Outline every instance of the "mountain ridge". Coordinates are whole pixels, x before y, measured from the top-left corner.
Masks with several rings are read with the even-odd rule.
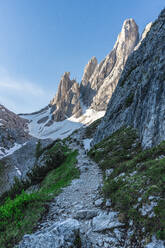
[[[80,122],[82,126],[95,120],[94,114],[102,117],[106,108],[109,100],[116,86],[126,60],[137,44],[139,40],[138,26],[133,19],[128,19],[124,21],[120,34],[117,36],[117,40],[111,52],[98,64],[96,57],[92,57],[85,67],[81,83],[79,85],[74,79],[70,79],[70,72],[65,72],[60,81],[56,95],[44,109],[36,113],[36,119],[41,114],[41,118],[34,122],[35,116],[33,113],[30,115],[19,115],[30,120],[30,130],[36,130],[35,126],[36,124],[41,125],[37,129],[40,133],[30,133],[38,138],[43,131],[45,138],[48,131],[47,127],[51,127],[52,130],[56,130],[55,126],[59,126],[60,122],[70,120],[77,123]],[[89,113],[92,113],[91,119],[89,122]],[[73,126],[77,126],[74,123]],[[64,132],[66,132],[65,128]]]
[[[165,139],[164,119],[165,111],[164,107],[165,91],[163,87],[163,83],[165,79],[164,74],[165,44],[164,46],[165,35],[164,31],[165,25],[165,8],[161,13],[156,21],[152,25],[146,36],[141,43],[138,49],[133,52],[129,57],[127,61],[115,91],[108,105],[107,111],[103,120],[94,138],[94,143],[98,143],[102,139],[111,134],[124,125],[128,126],[129,125],[138,130],[144,149],[158,144]]]

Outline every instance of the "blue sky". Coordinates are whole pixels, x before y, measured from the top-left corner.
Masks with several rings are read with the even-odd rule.
[[[31,112],[39,109],[47,105],[56,92],[62,74],[66,71],[71,71],[71,78],[75,78],[80,82],[84,67],[92,56],[96,56],[99,62],[107,55],[112,48],[121,29],[123,22],[126,18],[134,18],[139,27],[140,34],[148,23],[155,20],[164,6],[164,0],[114,0],[32,0],[0,0],[0,102],[10,109],[17,113],[22,112]]]

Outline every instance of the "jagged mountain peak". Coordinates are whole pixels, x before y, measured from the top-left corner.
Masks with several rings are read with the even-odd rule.
[[[138,31],[138,26],[133,18],[128,18],[130,19],[126,19],[123,23],[121,31],[121,33],[119,35],[121,40],[121,37],[125,38],[126,40],[127,36],[127,35],[130,31],[132,34],[133,29],[134,30]]]
[[[142,42],[143,41],[150,30],[153,23],[151,22],[147,24],[143,32],[142,33],[140,40],[136,47],[135,46],[134,50],[137,50],[141,44]]]
[[[90,78],[94,71],[98,63],[96,58],[94,55],[89,61],[87,65],[85,67],[83,75],[81,84],[84,86],[86,86],[88,83],[90,79]]]
[[[134,27],[138,28],[138,27],[134,19],[133,18],[129,18],[127,19],[123,22],[122,31],[123,29],[128,30],[132,27]]]
[[[83,100],[84,104],[94,109],[99,111],[106,110],[107,104],[117,84],[122,71],[126,61],[129,55],[137,44],[139,40],[139,34],[137,25],[133,19],[128,19],[124,21],[120,34],[117,36],[117,40],[112,50],[101,63],[96,65],[92,75],[83,84]],[[90,65],[90,61],[86,67],[87,69]]]
[[[81,114],[80,97],[80,89],[79,85],[74,78],[72,81],[70,78],[70,72],[65,72],[60,81],[60,83],[57,92],[55,96],[50,103],[51,111],[50,111],[52,114],[52,120],[57,121],[61,121],[72,116],[73,115],[79,116]]]
[[[62,76],[59,84],[57,92],[55,96],[50,103],[52,105],[53,105],[58,101],[62,100],[63,97],[64,99],[66,95],[73,85],[73,84],[77,84],[78,86],[78,84],[75,80],[71,80],[70,77],[70,72],[65,72]]]
[[[135,19],[129,18],[131,19],[126,19],[123,24],[120,34],[118,36],[117,41],[114,47],[115,50],[120,44],[120,45],[119,49],[123,49],[123,44],[123,43],[127,43],[127,47],[124,48],[125,50],[126,48],[128,49],[132,51],[132,50],[138,42],[139,40],[139,35],[138,26],[134,20]],[[135,37],[135,33],[136,35],[136,40]]]

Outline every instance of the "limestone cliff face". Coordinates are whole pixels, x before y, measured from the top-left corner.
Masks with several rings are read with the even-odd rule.
[[[152,25],[152,22],[151,22],[147,24],[143,32],[139,41],[137,45],[134,49],[135,50],[137,50],[141,44],[143,40],[143,38],[144,40],[147,34],[150,30]]]
[[[30,137],[27,132],[27,125],[28,121],[20,117],[14,113],[10,111],[2,105],[0,103],[0,149],[3,153],[3,149],[11,149],[9,148],[13,147],[14,143],[19,143],[19,144],[23,143],[29,139]]]
[[[61,79],[56,96],[53,99],[50,104],[51,108],[52,118],[54,121],[61,121],[65,119],[74,115],[77,117],[81,114],[80,97],[80,88],[78,84],[75,80],[71,80],[70,78],[70,74],[69,72],[65,72]]]
[[[95,68],[92,74],[90,73],[90,77],[86,77],[82,79],[81,88],[83,85],[83,93],[87,94],[83,98],[84,104],[96,110],[105,110],[108,102],[112,94],[115,89],[124,66],[129,55],[137,44],[139,40],[138,26],[133,19],[125,20],[120,34],[119,35],[113,49],[100,64],[97,65],[96,60],[91,60],[86,67],[85,72],[91,67],[91,61],[92,61],[94,65],[91,69]]]
[[[85,105],[88,105],[89,97],[89,96],[88,92],[91,91],[91,86],[90,81],[91,77],[95,70],[98,63],[96,57],[92,57],[86,66],[84,70],[84,72],[81,83],[80,88],[81,96],[83,101]]]
[[[143,147],[150,147],[157,144],[161,141],[165,139],[165,8],[156,21],[152,25],[150,30],[141,43],[138,49],[131,54],[128,59],[116,89],[110,101],[104,118],[97,131],[94,140],[95,144],[118,129],[123,126],[132,126],[138,130],[142,143]]]

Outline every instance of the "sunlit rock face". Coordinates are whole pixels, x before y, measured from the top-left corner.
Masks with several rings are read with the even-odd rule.
[[[81,85],[81,88],[83,88],[83,92],[82,92],[84,104],[96,110],[106,110],[107,105],[110,98],[117,85],[118,81],[127,59],[129,55],[133,50],[137,44],[139,40],[139,34],[137,25],[133,19],[128,19],[124,21],[123,26],[121,32],[118,37],[113,49],[100,64],[97,64],[97,61],[95,57],[91,59],[85,68],[84,74]]]
[[[79,85],[75,80],[71,80],[70,78],[70,74],[69,72],[65,72],[61,79],[58,89],[57,93],[53,99],[50,104],[51,108],[52,118],[54,121],[61,121],[74,115],[78,117],[79,117],[81,113],[80,98],[80,89]]]
[[[165,8],[156,21],[152,25],[149,31],[137,49],[129,56],[116,89],[108,105],[106,113],[97,131],[94,140],[94,144],[100,141],[105,137],[111,134],[122,126],[132,126],[138,130],[143,147],[150,147],[159,143],[165,139]]]
[[[75,80],[70,79],[70,72],[65,72],[60,81],[59,86],[57,92],[55,96],[50,103],[47,108],[51,108],[49,115],[43,117],[45,118],[38,121],[43,123],[47,126],[51,126],[54,121],[58,122],[66,119],[72,116],[76,117],[80,117],[83,113],[84,108],[91,108],[97,111],[105,111],[109,100],[112,94],[116,87],[118,80],[123,69],[125,63],[129,55],[137,44],[139,39],[138,27],[133,19],[125,20],[120,34],[118,36],[117,40],[113,49],[99,65],[96,58],[97,57],[92,57],[86,66],[83,75],[80,86]]]
[[[98,64],[96,57],[92,57],[88,63],[85,67],[84,69],[84,73],[82,79],[80,87],[81,95],[83,102],[87,107],[89,104],[89,99],[90,95],[89,93],[91,90],[91,84],[90,82],[92,75],[94,72]]]

